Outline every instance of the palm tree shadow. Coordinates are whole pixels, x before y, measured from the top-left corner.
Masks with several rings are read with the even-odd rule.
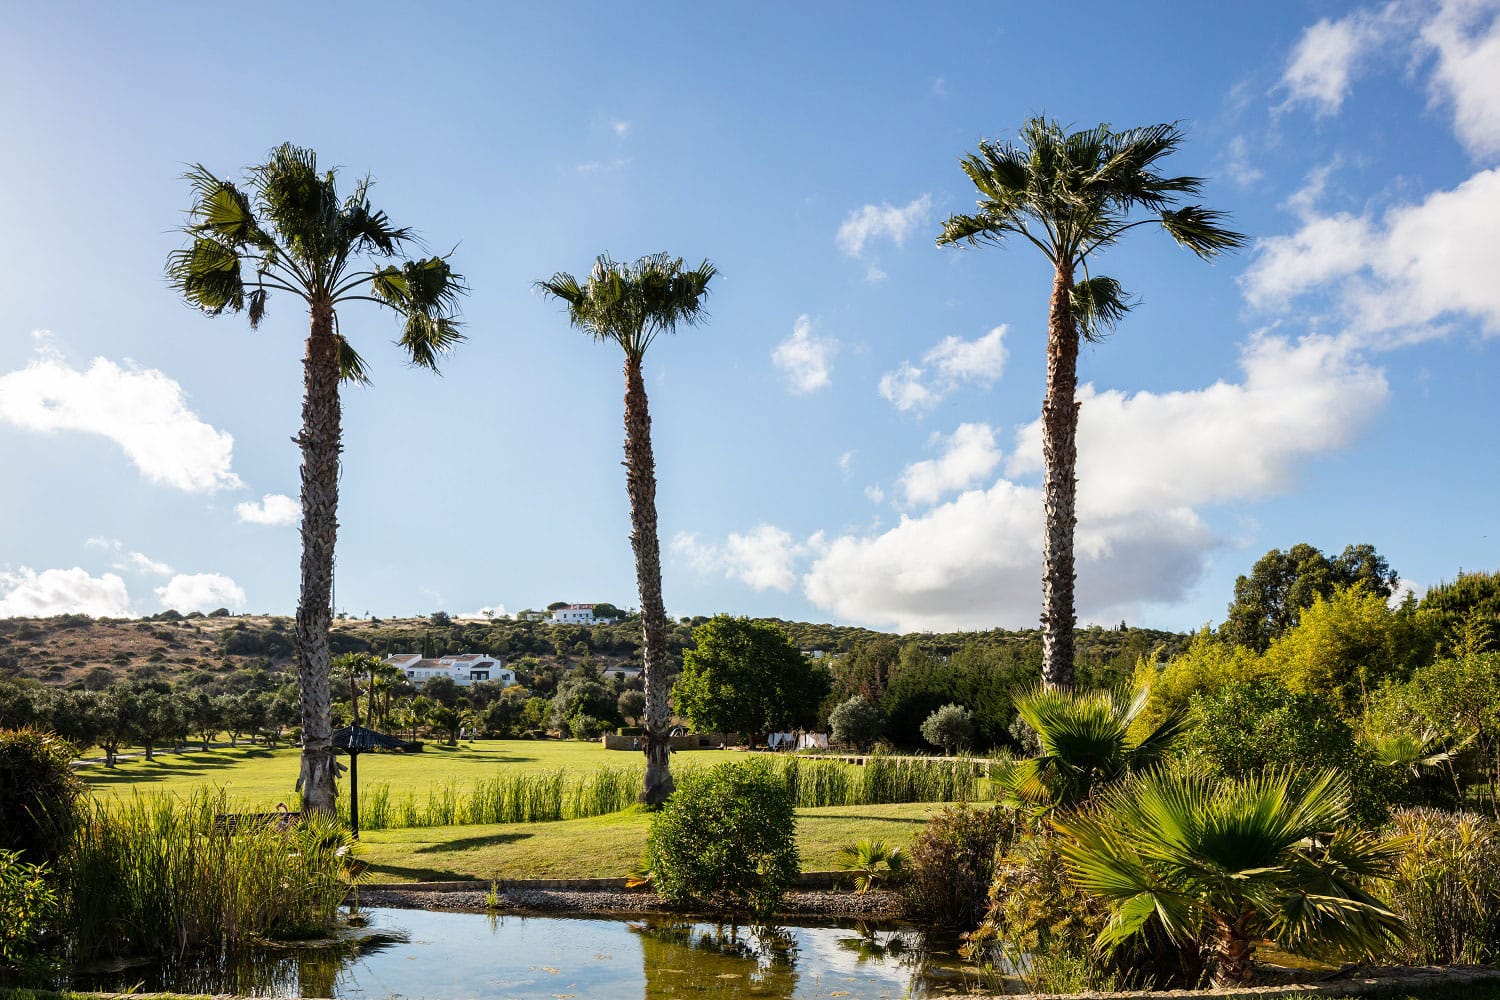
[[[532,833],[502,833],[431,844],[417,849],[412,853],[420,854],[452,852],[512,843],[532,837]]]

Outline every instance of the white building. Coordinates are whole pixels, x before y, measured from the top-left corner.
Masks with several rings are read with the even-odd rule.
[[[626,664],[619,664],[604,668],[601,672],[601,677],[606,680],[617,678],[629,681],[641,677],[643,672],[642,667]]]
[[[595,604],[571,604],[559,608],[553,611],[547,621],[551,624],[574,624],[581,625],[614,624],[614,619],[596,617],[594,612]]]
[[[486,654],[469,653],[437,658],[423,658],[418,654],[389,654],[385,661],[399,669],[417,687],[435,677],[450,677],[458,686],[466,686],[481,681],[493,682],[505,687],[516,683],[514,671],[504,666],[502,661]]]

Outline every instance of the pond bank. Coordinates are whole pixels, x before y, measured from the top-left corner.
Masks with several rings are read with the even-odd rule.
[[[360,905],[455,912],[527,914],[566,914],[626,916],[652,914],[717,915],[699,908],[675,906],[653,892],[624,890],[620,880],[512,880],[496,883],[492,895],[489,883],[425,883],[391,884],[360,888],[358,896]],[[830,918],[885,921],[901,918],[903,902],[897,893],[878,890],[863,894],[829,888],[808,888],[788,892],[776,916],[783,918]]]

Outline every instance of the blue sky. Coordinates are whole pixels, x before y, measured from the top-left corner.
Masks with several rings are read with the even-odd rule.
[[[1145,229],[1103,263],[1142,301],[1113,338],[1082,356],[1080,617],[1187,629],[1222,616],[1235,577],[1271,546],[1373,542],[1415,587],[1500,562],[1494,522],[1500,194],[1500,2],[1399,0],[1386,4],[1081,5],[1061,38],[1045,4],[764,4],[737,10],[667,3],[622,20],[615,5],[452,5],[414,17],[410,5],[261,5],[243,17],[209,17],[200,4],[13,6],[0,46],[0,454],[0,613],[151,613],[166,606],[290,612],[297,597],[297,432],[305,313],[276,296],[258,333],[238,317],[204,318],[176,300],[161,276],[188,201],[184,163],[233,174],[285,139],[313,147],[348,179],[372,172],[376,203],[453,257],[474,290],[463,308],[469,337],[438,378],[402,365],[392,317],[354,307],[341,322],[373,367],[374,386],[348,392],[336,604],[353,615],[516,609],[562,599],[635,604],[621,455],[621,357],[574,332],[530,283],[553,272],[662,250],[719,264],[708,324],[657,344],[649,358],[667,603],[674,614],[737,612],[911,629],[1034,625],[1039,607],[1039,413],[1048,271],[1034,250],[935,250],[938,221],[973,204],[957,158],[1040,112],[1079,126],[1181,120],[1191,136],[1172,167],[1211,178],[1204,201],[1232,212],[1254,247],[1209,266]]]

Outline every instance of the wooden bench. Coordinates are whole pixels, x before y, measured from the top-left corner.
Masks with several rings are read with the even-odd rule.
[[[285,832],[299,819],[302,813],[282,810],[272,812],[217,814],[214,818],[214,832],[229,834],[245,828],[275,827],[278,831]]]

